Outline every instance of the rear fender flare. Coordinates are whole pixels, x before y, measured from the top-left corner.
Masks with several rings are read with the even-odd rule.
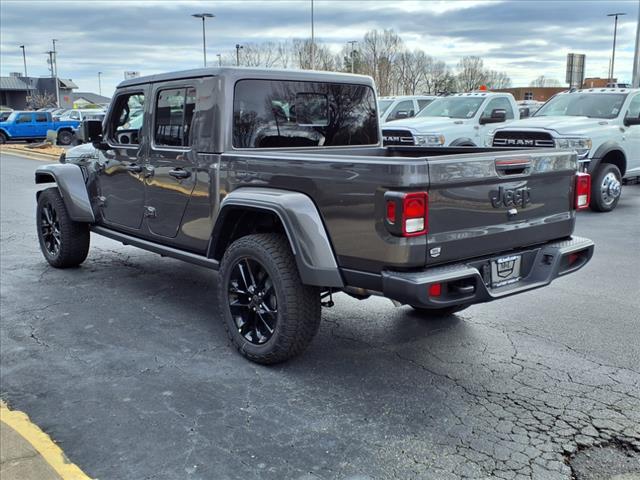
[[[35,184],[56,183],[58,188],[71,219],[78,222],[95,223],[95,218],[81,169],[78,165],[72,164],[52,164],[42,166],[37,168],[35,174]]]
[[[329,238],[319,213],[311,198],[302,193],[278,189],[245,187],[235,190],[226,196],[221,203],[219,213],[208,250],[208,256],[213,256],[220,230],[224,224],[225,216],[230,212],[237,209],[263,210],[277,215],[285,231],[295,258],[299,273],[303,284],[309,285],[340,288],[344,286]]]

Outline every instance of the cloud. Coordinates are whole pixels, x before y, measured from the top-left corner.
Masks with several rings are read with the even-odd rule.
[[[137,1],[19,1],[3,0],[0,4],[1,39],[0,71],[3,76],[13,71],[22,71],[22,59],[19,45],[26,45],[30,75],[48,75],[45,51],[51,49],[51,38],[58,39],[60,76],[73,78],[82,90],[98,91],[97,71],[103,72],[103,93],[109,94],[122,79],[124,70],[138,70],[145,74],[199,67],[202,61],[201,23],[190,14],[205,11],[214,13],[216,17],[206,21],[208,58],[215,61],[216,53],[231,52],[237,43],[310,37],[310,1]],[[349,40],[358,40],[370,29],[392,28],[402,36],[409,48],[418,48],[454,66],[463,55],[480,55],[490,69],[507,71],[516,85],[526,85],[539,74],[563,80],[567,52],[586,53],[587,76],[606,76],[611,49],[613,21],[605,15],[612,11],[628,12],[619,22],[616,58],[616,76],[630,81],[638,6],[638,1],[453,1],[331,1],[315,0],[314,5],[316,41],[328,44],[337,51]]]

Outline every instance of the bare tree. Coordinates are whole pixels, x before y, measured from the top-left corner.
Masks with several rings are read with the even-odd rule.
[[[55,95],[44,92],[45,93],[34,93],[30,96],[27,97],[27,103],[29,107],[35,109],[52,107],[56,106],[56,99]]]
[[[530,83],[530,86],[535,87],[560,87],[561,85],[560,80],[548,78],[543,75],[540,75]]]
[[[398,54],[402,51],[403,43],[401,38],[392,30],[371,30],[365,34],[362,44],[362,54],[364,62],[364,73],[372,76],[376,83],[378,91],[381,96],[388,95],[392,92],[393,88],[394,66]]]
[[[457,66],[458,71],[457,76],[458,86],[459,90],[465,92],[472,91],[477,89],[486,82],[487,78],[486,72],[484,68],[483,60],[479,57],[475,56],[466,56],[460,60]]]
[[[279,52],[278,45],[274,42],[263,42],[255,44],[257,43],[246,44],[243,46],[242,65],[256,67],[274,68],[279,62]]]
[[[499,71],[489,70],[485,72],[486,76],[486,84],[488,88],[493,89],[500,89],[509,88],[511,85],[511,80],[509,76],[505,72]]]

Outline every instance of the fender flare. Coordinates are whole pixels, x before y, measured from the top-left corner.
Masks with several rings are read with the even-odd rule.
[[[208,251],[210,255],[215,249],[215,241],[220,237],[219,232],[224,224],[225,217],[229,212],[239,209],[263,210],[274,214],[280,219],[289,241],[303,285],[343,288],[344,285],[326,229],[318,211],[311,198],[303,193],[279,189],[248,187],[243,187],[228,194],[222,201]]]
[[[8,140],[9,139],[13,137],[5,130],[6,129],[1,128],[0,127],[0,132],[2,132]]]
[[[95,223],[95,218],[81,169],[77,164],[51,164],[42,166],[37,168],[35,174],[35,184],[52,183],[56,183],[70,217],[75,221],[87,223]]]
[[[622,170],[626,170],[626,156],[621,146],[613,141],[607,141],[599,146],[594,153],[592,157],[589,161],[588,169],[589,173],[593,173],[597,169],[601,162],[603,157],[605,157],[609,153],[613,151],[620,151],[624,159],[625,168]],[[621,173],[624,175],[624,172]]]
[[[460,146],[464,144],[472,144],[473,146],[477,146],[475,142],[472,139],[464,137],[466,138],[459,138],[450,143],[450,146]]]

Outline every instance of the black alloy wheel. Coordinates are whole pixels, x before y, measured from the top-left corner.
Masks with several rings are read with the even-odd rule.
[[[278,320],[278,301],[273,282],[263,265],[256,259],[245,257],[238,260],[232,268],[227,288],[229,293],[229,307],[234,322],[240,335],[254,345],[261,345],[267,342],[272,336],[276,328]]]
[[[57,256],[61,247],[61,231],[57,211],[51,202],[47,201],[42,206],[40,213],[40,231],[44,249],[53,257]]]

